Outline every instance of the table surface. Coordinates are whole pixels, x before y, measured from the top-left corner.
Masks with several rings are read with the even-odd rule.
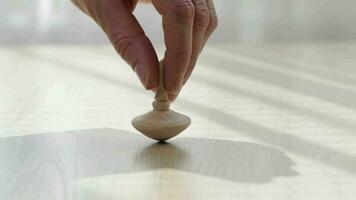
[[[143,90],[136,76],[108,45],[44,45],[0,46],[0,200],[30,200],[153,199],[269,199],[274,200],[299,199],[347,200],[356,198],[356,41],[343,42],[287,43],[254,45],[232,44],[211,45],[206,48],[193,75],[172,108],[191,117],[192,125],[180,135],[166,144],[158,144],[137,132],[131,125],[131,118],[150,110],[153,94]],[[162,56],[162,47],[158,52]]]

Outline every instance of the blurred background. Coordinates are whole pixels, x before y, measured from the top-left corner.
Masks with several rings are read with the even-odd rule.
[[[216,0],[215,2],[220,21],[220,26],[210,42],[229,42],[254,43],[288,41],[351,40],[356,38],[356,0],[246,0]],[[107,43],[108,41],[103,33],[93,21],[71,4],[70,0],[0,0],[0,44],[47,43]],[[153,43],[162,43],[162,35],[160,17],[151,5],[139,5],[135,12]]]

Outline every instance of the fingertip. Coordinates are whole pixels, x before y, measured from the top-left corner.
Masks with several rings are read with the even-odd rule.
[[[168,98],[170,102],[174,102],[176,99],[178,95],[179,94],[175,93],[168,92],[167,95],[168,93]]]
[[[173,74],[169,73],[166,77],[170,77],[165,81],[167,88],[167,92],[171,94],[173,96],[177,96],[181,90],[183,83],[183,76],[182,76],[178,74]],[[171,81],[166,81],[169,80]]]
[[[143,65],[138,65],[135,67],[135,71],[137,75],[138,76],[140,81],[146,90],[153,90],[157,87],[157,83],[156,76],[149,71],[150,68],[146,67]]]
[[[157,83],[156,79],[151,76],[150,75],[149,79],[145,85],[145,89],[148,90],[155,91],[157,87]]]
[[[170,102],[171,102],[175,101],[179,94],[181,90],[182,89],[181,84],[177,84],[177,86],[167,90],[167,95]]]

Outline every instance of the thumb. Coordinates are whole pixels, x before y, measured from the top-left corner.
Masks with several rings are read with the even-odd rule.
[[[121,1],[114,0],[110,1],[98,1],[105,5],[100,5],[99,11],[96,15],[96,20],[105,32],[118,53],[132,68],[135,71],[144,87],[149,90],[156,89],[158,77],[158,58],[152,44],[145,34],[142,28],[132,13],[131,8]]]

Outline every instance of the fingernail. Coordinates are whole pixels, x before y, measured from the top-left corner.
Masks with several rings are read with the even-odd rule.
[[[149,75],[146,69],[145,68],[145,67],[138,65],[137,67],[136,65],[135,71],[140,80],[140,81],[143,85],[145,88],[146,89],[151,89],[148,87]]]

